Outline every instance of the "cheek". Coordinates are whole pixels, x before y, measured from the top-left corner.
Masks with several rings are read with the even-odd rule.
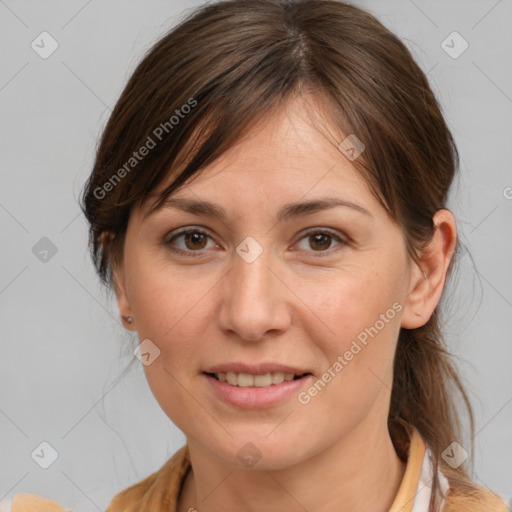
[[[144,367],[147,381],[155,398],[163,410],[179,428],[190,431],[190,417],[203,418],[205,412],[191,397],[200,368],[200,357],[211,344],[212,302],[219,277],[208,270],[199,275],[196,267],[191,273],[186,269],[177,270],[169,265],[157,265],[154,261],[147,265],[139,263],[136,274],[132,274],[131,288],[133,313],[137,320],[137,329],[140,342],[146,339],[152,340],[160,352],[158,358],[150,365]]]
[[[199,275],[197,269],[184,267],[177,269],[165,262],[160,262],[147,255],[140,254],[133,259],[133,270],[129,287],[131,304],[134,315],[137,319],[138,334],[141,339],[149,338],[159,344],[162,351],[166,350],[171,342],[175,347],[177,342],[186,344],[189,339],[199,318],[206,315],[206,309],[209,299],[208,294],[214,292],[215,281],[217,277],[206,271]]]
[[[202,418],[205,413],[190,396],[191,386],[190,378],[198,369],[198,357],[202,344],[208,344],[208,340],[204,332],[207,322],[211,322],[211,315],[207,314],[206,308],[210,300],[208,295],[215,283],[213,279],[207,276],[203,278],[182,272],[171,271],[170,267],[151,265],[138,265],[137,275],[133,275],[131,283],[132,299],[132,308],[137,321],[137,329],[140,342],[149,338],[160,351],[158,358],[151,364],[144,367],[147,382],[155,398],[164,412],[181,430],[190,431],[190,417]]]
[[[317,315],[321,321],[316,320],[316,330],[312,322],[309,327],[309,336],[324,354],[324,367],[320,369],[328,383],[323,388],[321,384],[316,387],[323,390],[317,394],[325,396],[317,402],[319,406],[330,407],[335,404],[333,415],[340,413],[345,420],[357,422],[379,396],[387,394],[392,385],[392,371],[397,338],[400,330],[400,320],[402,308],[401,284],[392,272],[369,271],[367,266],[365,271],[353,269],[338,279],[332,278],[322,294],[310,294],[311,300],[308,305]],[[328,327],[328,336],[318,334],[327,332],[325,328],[317,329],[323,324]],[[316,390],[311,389],[311,394],[315,394]]]
[[[303,289],[301,293],[308,298],[306,303],[308,307],[314,314],[318,323],[323,325],[322,334],[329,332],[328,336],[323,336],[323,344],[328,352],[340,352],[348,349],[352,341],[358,339],[363,343],[370,336],[369,332],[381,338],[396,338],[397,330],[399,323],[402,297],[399,285],[392,275],[388,277],[378,272],[363,272],[359,271],[341,275],[324,283],[324,287],[313,290]]]

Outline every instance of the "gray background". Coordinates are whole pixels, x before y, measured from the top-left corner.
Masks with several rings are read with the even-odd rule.
[[[184,437],[160,410],[146,383],[141,366],[131,353],[135,339],[119,325],[116,304],[101,290],[86,249],[87,229],[76,200],[92,165],[96,141],[125,83],[144,51],[187,10],[201,3],[194,1],[58,1],[0,0],[1,73],[0,78],[1,179],[0,200],[1,244],[0,300],[2,340],[0,414],[0,507],[6,511],[13,494],[31,492],[48,496],[77,511],[104,509],[115,493],[153,472],[184,443]],[[367,0],[354,3],[371,11],[404,40],[430,79],[456,139],[462,158],[460,174],[449,203],[457,218],[461,237],[469,250],[460,261],[459,270],[447,293],[453,301],[444,330],[467,384],[477,416],[474,459],[475,479],[508,498],[512,496],[512,245],[511,234],[512,206],[512,67],[512,1]],[[58,459],[47,469],[42,469],[30,455],[45,440],[58,452]],[[457,30],[470,46],[458,59],[447,54],[440,43]],[[58,42],[58,49],[44,60],[30,45],[45,30]],[[131,361],[131,371],[116,379]],[[453,42],[454,50],[461,49],[460,41]]]

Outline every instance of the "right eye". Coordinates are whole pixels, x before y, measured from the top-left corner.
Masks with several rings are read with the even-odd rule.
[[[164,245],[168,246],[172,252],[189,257],[193,257],[202,256],[205,249],[205,244],[210,236],[207,232],[197,228],[190,228],[186,229],[183,229],[176,233],[171,238],[164,241]],[[178,240],[182,240],[181,249],[178,245],[178,248],[174,247],[177,243]]]

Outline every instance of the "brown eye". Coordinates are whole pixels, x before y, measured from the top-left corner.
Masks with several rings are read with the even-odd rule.
[[[195,232],[190,232],[183,235],[184,237],[185,244],[187,248],[192,250],[197,249],[204,249],[206,242],[207,237],[203,233]]]
[[[316,230],[305,234],[305,235],[299,242],[299,250],[320,253],[314,256],[322,256],[330,254],[333,251],[329,251],[332,247],[334,241],[340,246],[347,245],[347,242],[335,233],[327,230]],[[300,245],[304,240],[306,242],[301,248]]]
[[[311,247],[320,250],[326,250],[330,247],[332,239],[330,235],[323,233],[313,235],[309,235],[309,242]]]
[[[203,251],[207,248],[208,239],[212,239],[207,233],[197,229],[193,229],[183,230],[170,238],[164,242],[164,245],[168,246],[171,251],[188,256],[201,256]]]

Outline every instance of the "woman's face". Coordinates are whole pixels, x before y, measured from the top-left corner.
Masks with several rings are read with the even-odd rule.
[[[148,382],[162,409],[192,442],[229,464],[251,467],[247,460],[258,460],[258,468],[284,468],[311,457],[353,434],[386,429],[395,348],[411,285],[411,264],[407,256],[402,231],[394,224],[345,155],[313,126],[302,102],[296,101],[252,131],[242,141],[172,197],[183,201],[182,206],[196,204],[196,208],[183,209],[170,205],[143,219],[144,208],[132,212],[127,230],[122,267],[118,269],[118,302],[121,313],[134,315]],[[339,200],[338,206],[297,206],[304,203]],[[231,383],[222,382],[207,374],[226,373]],[[280,383],[287,373],[308,375]],[[222,218],[213,214],[206,201],[222,213]]]

